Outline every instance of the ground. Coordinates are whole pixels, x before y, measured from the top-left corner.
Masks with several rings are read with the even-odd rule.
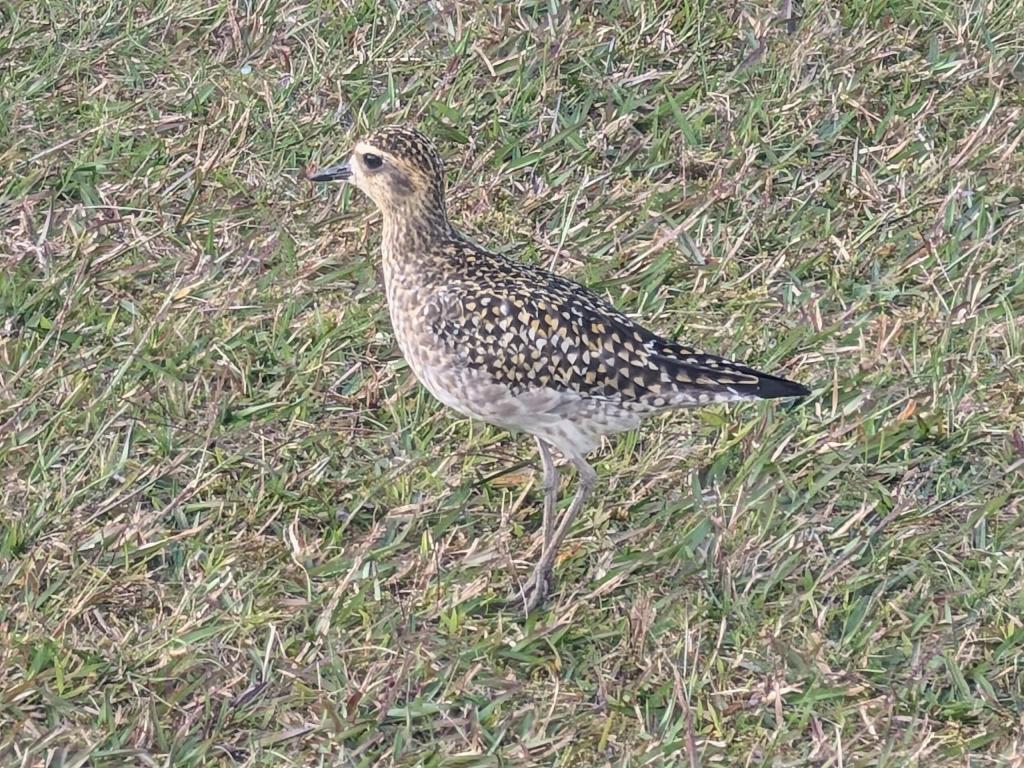
[[[159,0],[111,3],[54,1],[0,7],[0,755],[7,766],[1022,766],[1024,756],[1024,5],[1007,0],[798,2],[310,2]],[[354,191],[303,182],[305,166],[339,160],[357,136],[384,122],[414,122],[437,139],[449,167],[452,218],[476,240],[582,280],[658,331],[810,385],[814,395],[792,408],[769,403],[682,412],[613,441],[594,456],[602,489],[567,539],[552,600],[527,620],[499,604],[539,552],[539,465],[531,439],[459,419],[418,387],[394,346],[377,266],[379,217]]]

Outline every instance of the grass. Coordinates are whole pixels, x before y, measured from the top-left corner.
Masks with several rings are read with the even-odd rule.
[[[58,1],[0,5],[0,756],[7,766],[1024,766],[1024,722],[1024,6],[1003,0],[810,3],[390,3]],[[681,413],[616,440],[595,456],[603,486],[559,559],[557,595],[528,621],[494,606],[538,553],[539,469],[531,441],[454,417],[416,385],[394,346],[375,263],[379,230],[371,204],[346,191],[301,182],[304,165],[337,159],[368,126],[408,119],[436,137],[449,162],[453,218],[477,239],[583,280],[659,330],[813,385],[814,395],[795,409],[759,404]]]

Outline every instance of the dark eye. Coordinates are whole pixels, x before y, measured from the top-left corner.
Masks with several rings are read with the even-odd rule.
[[[382,166],[383,162],[381,157],[375,154],[369,153],[365,153],[362,157],[363,162],[368,169],[374,170],[379,168]]]

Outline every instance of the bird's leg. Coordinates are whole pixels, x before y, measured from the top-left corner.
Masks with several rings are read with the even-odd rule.
[[[530,578],[522,587],[521,598],[524,612],[528,613],[542,603],[552,586],[552,571],[559,547],[570,529],[574,520],[595,488],[597,478],[596,471],[581,457],[572,457],[571,461],[577,467],[579,478],[576,492],[569,507],[563,515],[550,540],[546,542]]]
[[[547,444],[540,437],[535,437],[542,465],[543,472],[542,487],[545,493],[543,512],[542,549],[547,547],[554,533],[555,527],[555,505],[557,501],[559,474]]]

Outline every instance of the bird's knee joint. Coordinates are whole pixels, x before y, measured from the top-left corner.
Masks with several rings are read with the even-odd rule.
[[[586,489],[587,492],[593,491],[597,483],[598,476],[595,470],[588,465],[581,465],[579,468],[579,481],[582,487]]]

